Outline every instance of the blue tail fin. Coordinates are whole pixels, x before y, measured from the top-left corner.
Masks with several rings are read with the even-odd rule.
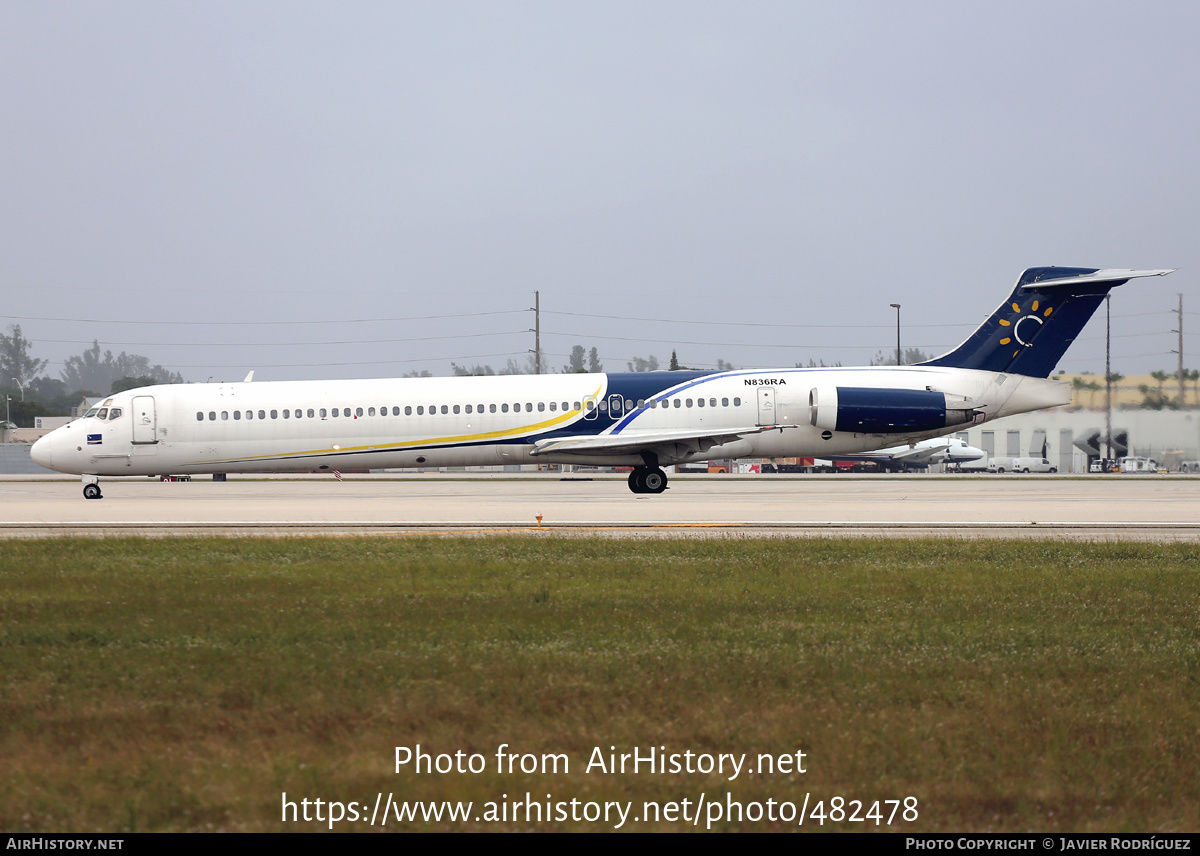
[[[1133,278],[1167,274],[1170,270],[1135,271],[1131,270],[1100,270],[1091,268],[1035,267],[1024,271],[1010,297],[959,347],[922,365],[956,367],[1018,374],[1035,377],[1048,377],[1063,355],[1111,289]]]

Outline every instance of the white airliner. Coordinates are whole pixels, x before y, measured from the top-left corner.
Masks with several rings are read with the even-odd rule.
[[[635,466],[628,480],[633,493],[660,493],[668,487],[664,466],[685,462],[752,457],[826,457],[918,442],[999,417],[1070,403],[1071,387],[1047,377],[1110,289],[1134,278],[1168,274],[1172,271],[1042,267],[1024,271],[1008,299],[959,347],[940,357],[913,366],[508,376],[284,382],[257,382],[153,386],[119,393],[36,442],[31,455],[43,467],[83,476],[85,498],[100,499],[99,476],[214,473],[264,473],[534,463]]]
[[[971,446],[956,438],[936,438],[910,444],[890,447],[876,451],[843,455],[830,455],[826,460],[872,463],[885,470],[898,471],[910,468],[926,468],[932,465],[943,464],[953,466],[979,461],[985,458],[986,451]]]

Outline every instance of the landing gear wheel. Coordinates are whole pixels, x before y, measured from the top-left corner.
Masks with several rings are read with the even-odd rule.
[[[83,488],[83,494],[86,499],[102,499],[102,494],[99,485],[94,483],[88,483]]]
[[[660,468],[636,467],[629,475],[628,483],[631,491],[636,494],[644,494],[648,493],[659,494],[666,490],[667,484],[667,476]]]
[[[666,490],[667,484],[667,478],[664,472],[658,468],[645,470],[641,480],[645,492],[659,494]]]

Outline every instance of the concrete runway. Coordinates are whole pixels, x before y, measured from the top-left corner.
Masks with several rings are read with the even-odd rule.
[[[266,535],[541,532],[632,537],[661,536],[713,537],[834,535],[992,537],[1050,537],[1200,541],[1200,478],[1183,476],[940,476],[934,475],[828,476],[674,476],[669,490],[661,496],[637,496],[628,490],[623,477],[538,475],[414,474],[349,476],[341,483],[331,477],[230,477],[228,482],[165,483],[150,479],[102,480],[104,500],[85,501],[77,478],[27,476],[0,476],[0,538],[75,535],[257,534]]]

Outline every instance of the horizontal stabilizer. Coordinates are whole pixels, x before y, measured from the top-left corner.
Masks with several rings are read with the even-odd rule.
[[[1066,289],[1090,286],[1103,283],[1112,286],[1123,283],[1131,279],[1155,276],[1163,276],[1175,271],[1177,269],[1137,270],[1108,269],[1098,270],[1088,274],[1041,280],[1035,283],[1021,285],[1021,291],[1034,290]]]

